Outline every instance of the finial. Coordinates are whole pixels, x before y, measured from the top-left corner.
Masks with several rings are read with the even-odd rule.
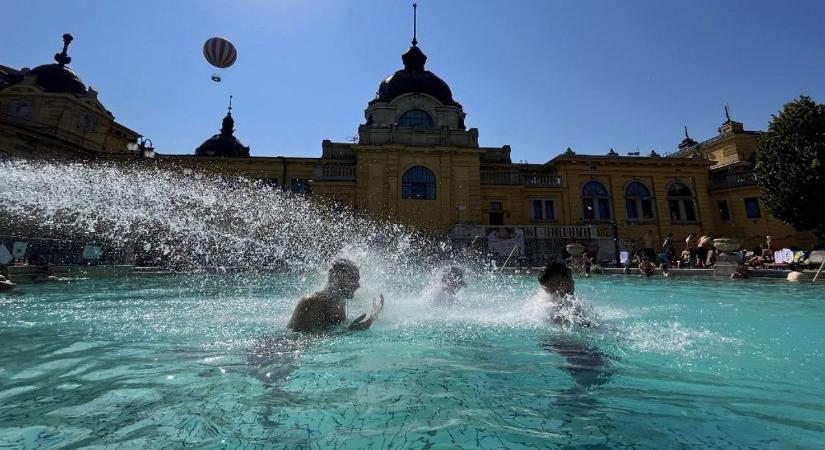
[[[689,139],[689,136],[687,127],[685,124],[684,129],[685,135],[685,139]]]
[[[417,4],[413,3],[414,13],[414,32],[413,36],[412,45],[415,46],[417,45],[417,38],[416,40],[417,32]]]
[[[63,38],[64,45],[61,53],[55,54],[54,58],[60,66],[65,66],[71,62],[71,57],[68,56],[67,52],[69,44],[72,42],[73,38],[70,34],[67,33],[62,36]]]
[[[231,95],[230,94],[229,99],[228,114],[231,114],[232,106],[232,100],[233,96]]]
[[[730,114],[729,111],[729,107],[727,103],[725,106],[725,113],[727,121],[730,122],[731,120]]]

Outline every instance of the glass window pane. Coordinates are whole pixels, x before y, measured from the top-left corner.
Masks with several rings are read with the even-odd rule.
[[[402,199],[417,199],[434,200],[436,197],[436,182],[434,173],[425,167],[417,166],[407,170],[402,177],[402,184],[401,188],[402,194]]]
[[[730,216],[729,211],[728,204],[726,200],[721,200],[723,201],[718,201],[718,206],[720,217],[721,220],[725,221],[730,220]]]
[[[669,211],[670,215],[671,221],[681,221],[682,217],[678,200],[668,200]]]
[[[697,221],[695,210],[695,204],[693,200],[682,200],[684,208],[685,214],[685,221]]]
[[[594,200],[591,198],[583,198],[583,217],[588,220],[594,219]]]
[[[555,220],[554,207],[554,201],[552,200],[545,200],[545,218],[549,220]]]
[[[599,219],[608,220],[611,218],[610,210],[609,201],[608,199],[600,198],[599,201]]]
[[[541,200],[534,200],[532,201],[533,209],[533,219],[537,219],[539,220],[543,218],[542,213],[542,204]]]
[[[653,203],[651,199],[647,198],[641,201],[642,205],[642,217],[645,219],[653,219],[655,218],[653,210]]]
[[[635,199],[626,198],[627,219],[638,219],[638,214],[637,203]]]
[[[759,218],[761,215],[761,213],[757,198],[745,198],[744,200],[745,204],[746,212],[748,218]]]
[[[400,118],[398,124],[399,127],[410,128],[434,128],[434,123],[432,117],[424,111],[417,109],[413,109],[405,112]]]

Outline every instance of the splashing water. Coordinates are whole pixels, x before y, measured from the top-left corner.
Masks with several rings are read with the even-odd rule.
[[[399,268],[414,260],[427,260],[436,255],[448,255],[453,251],[449,245],[418,234],[399,225],[379,222],[347,211],[335,212],[325,205],[257,181],[243,178],[226,179],[204,172],[190,174],[153,167],[107,163],[50,163],[17,161],[0,163],[0,194],[4,200],[0,212],[5,226],[78,239],[102,241],[121,249],[134,249],[136,255],[147,257],[150,264],[185,269],[207,266],[228,266],[244,268],[263,268],[287,263],[293,270],[316,269],[335,255],[344,254],[355,258],[380,255],[389,268]]]

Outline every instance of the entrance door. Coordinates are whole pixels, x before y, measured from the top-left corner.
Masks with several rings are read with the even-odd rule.
[[[498,225],[496,226],[504,225],[503,214],[503,213],[498,212],[494,213],[490,212],[492,213],[489,213],[489,224],[492,225]]]

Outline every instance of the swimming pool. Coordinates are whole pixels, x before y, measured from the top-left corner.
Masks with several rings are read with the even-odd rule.
[[[533,276],[473,274],[457,308],[432,307],[426,298],[428,276],[394,278],[367,272],[348,314],[353,318],[380,290],[386,293],[387,305],[381,318],[366,332],[339,331],[300,340],[283,330],[296,298],[319,284],[321,276],[229,274],[202,276],[139,276],[22,285],[16,293],[0,294],[0,448],[112,447],[303,448],[539,448],[577,446],[655,448],[813,448],[825,441],[825,306],[821,287],[767,280],[730,281],[607,277],[576,280],[578,293],[591,304],[601,326],[593,329],[565,330],[543,322]]]

